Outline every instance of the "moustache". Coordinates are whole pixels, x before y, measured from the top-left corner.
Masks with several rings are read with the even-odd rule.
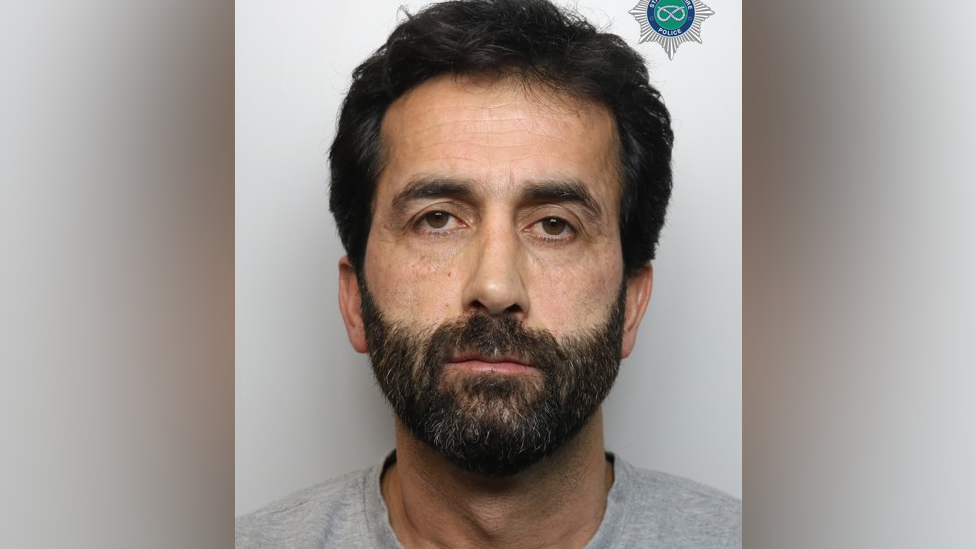
[[[547,330],[525,327],[521,320],[513,316],[492,316],[482,313],[476,313],[469,316],[443,324],[434,331],[427,343],[426,355],[430,360],[429,368],[441,369],[456,356],[467,354],[474,354],[489,358],[514,358],[522,363],[540,370],[544,373],[551,372],[565,360],[565,356],[555,336]]]

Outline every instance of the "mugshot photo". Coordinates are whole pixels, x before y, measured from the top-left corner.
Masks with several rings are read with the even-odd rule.
[[[408,3],[375,0],[353,4],[240,2],[236,14],[236,281],[235,511],[238,547],[335,547],[496,546],[631,547],[741,547],[742,447],[741,4],[676,0],[566,3],[541,0],[470,0]]]

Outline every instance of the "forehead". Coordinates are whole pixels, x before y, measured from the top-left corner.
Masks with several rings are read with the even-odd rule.
[[[619,194],[616,127],[609,111],[601,105],[535,86],[528,87],[512,80],[493,80],[444,76],[426,81],[390,105],[383,122],[382,137],[386,160],[377,188],[377,207],[416,178],[435,176],[457,177],[476,182],[485,195],[516,194],[520,186],[528,182],[557,179],[578,181],[587,186],[596,199],[605,204],[608,213],[615,212]]]

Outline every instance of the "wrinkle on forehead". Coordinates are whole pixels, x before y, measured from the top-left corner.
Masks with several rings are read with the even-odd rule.
[[[404,136],[404,131],[417,132],[436,137],[438,129],[460,122],[471,123],[472,135],[482,134],[499,135],[529,132],[559,141],[562,133],[569,130],[574,121],[566,115],[572,115],[580,125],[595,130],[607,125],[611,136],[617,137],[614,124],[606,109],[595,103],[584,101],[563,93],[501,81],[488,85],[477,85],[465,80],[458,81],[453,77],[442,77],[428,82],[397,100],[389,109],[382,129],[388,142],[391,131]],[[420,127],[404,127],[405,120],[422,123]]]
[[[487,170],[497,155],[498,165],[522,162],[530,166],[535,159],[542,166],[553,151],[539,148],[540,143],[549,142],[554,147],[569,147],[574,161],[580,165],[599,166],[599,178],[619,183],[619,144],[615,121],[607,108],[600,104],[575,97],[542,84],[532,85],[517,78],[463,77],[445,75],[427,81],[398,99],[387,111],[382,128],[382,140],[388,165],[421,162],[429,152],[438,162],[464,164],[469,169],[480,164]],[[471,174],[479,178],[489,174]],[[619,196],[619,184],[614,194]]]
[[[424,95],[461,91],[467,92],[467,104],[491,110],[508,107],[520,103],[527,103],[559,116],[574,113],[584,116],[590,111],[599,106],[596,102],[570,94],[544,82],[530,80],[514,76],[500,78],[483,75],[443,75],[427,80],[399,98],[391,105],[391,109],[398,105],[409,108],[415,103],[424,100]],[[412,92],[426,87],[425,93],[416,94]]]

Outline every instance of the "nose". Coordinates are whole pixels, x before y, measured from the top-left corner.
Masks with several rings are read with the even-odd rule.
[[[503,222],[484,227],[477,238],[471,243],[474,248],[471,271],[464,290],[463,301],[467,312],[482,312],[492,315],[513,314],[523,318],[528,313],[529,305],[528,296],[523,282],[521,241],[511,225]]]

